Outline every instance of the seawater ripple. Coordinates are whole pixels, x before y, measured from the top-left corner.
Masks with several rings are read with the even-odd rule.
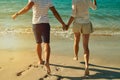
[[[118,31],[115,34],[119,31],[120,31],[120,17],[119,19],[120,15],[120,0],[97,0],[97,10],[94,11],[90,9],[90,20],[92,21],[93,25],[93,27],[97,29],[97,30],[101,30],[101,34],[102,33],[105,33],[103,32],[102,31],[108,32],[111,31],[113,32]],[[18,28],[18,26],[21,28],[23,28],[27,26],[29,26],[29,28],[31,28],[32,20],[31,21],[32,17],[32,10],[30,10],[27,14],[19,16],[15,21],[13,19],[12,21],[11,15],[19,10],[25,6],[28,1],[29,0],[1,0],[0,3],[0,28],[7,28],[11,30],[11,26],[14,30],[14,27]],[[63,19],[65,23],[67,23],[71,15],[71,10],[72,12],[71,8],[72,0],[52,0],[54,5],[62,18]],[[49,19],[51,26],[57,27],[57,26],[61,25],[55,18],[51,12],[50,10],[48,14],[49,15]],[[25,32],[24,30],[23,32]],[[27,31],[26,32],[27,34]]]

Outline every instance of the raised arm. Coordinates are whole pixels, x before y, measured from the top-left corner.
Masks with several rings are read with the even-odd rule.
[[[97,6],[97,4],[96,0],[94,0],[93,3],[93,4]]]
[[[65,24],[57,11],[54,6],[52,7],[50,7],[50,9],[56,18],[63,26],[63,30],[67,29],[66,28],[66,24]]]
[[[12,15],[13,20],[14,19],[19,15],[21,15],[27,12],[31,9],[34,4],[34,2],[28,2],[28,4],[26,6],[16,13]]]
[[[91,1],[91,0],[90,1],[90,4],[89,2],[90,7],[94,10],[97,8],[97,4],[96,0]]]

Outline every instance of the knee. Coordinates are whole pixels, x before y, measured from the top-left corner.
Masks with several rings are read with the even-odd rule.
[[[37,47],[41,47],[41,43],[37,43]]]
[[[45,48],[46,47],[49,47],[50,46],[49,43],[44,43]]]
[[[44,48],[46,49],[50,48],[50,47],[49,43],[44,43]]]

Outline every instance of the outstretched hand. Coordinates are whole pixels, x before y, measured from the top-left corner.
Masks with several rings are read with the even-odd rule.
[[[17,19],[15,18],[19,15],[16,13],[11,16],[13,19]]]

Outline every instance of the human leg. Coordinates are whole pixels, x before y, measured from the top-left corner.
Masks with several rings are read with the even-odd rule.
[[[50,74],[51,72],[49,63],[50,55],[50,26],[51,25],[47,24],[42,25],[44,26],[42,36],[42,40],[44,45],[44,49],[45,59],[45,66],[47,70],[47,73]]]
[[[36,50],[39,60],[38,64],[44,64],[44,62],[42,58],[42,44],[41,33],[42,29],[41,28],[41,24],[33,24],[33,31],[35,39],[37,44],[36,45]]]
[[[88,48],[89,40],[89,36],[91,35],[87,34],[83,34],[83,42],[84,54],[85,67],[85,75],[89,75],[89,65],[88,67],[89,59],[89,46]]]
[[[49,43],[44,43],[44,47],[45,59],[45,66],[47,70],[47,72],[49,75],[51,71],[50,68],[49,64],[50,54],[50,47]]]
[[[44,48],[45,58],[45,65],[47,70],[47,74],[48,73],[52,72],[50,70],[49,64],[50,52],[50,44],[49,46],[50,40],[50,25],[47,23],[39,23],[41,24],[37,24],[33,25],[33,29],[36,41],[37,45],[37,51],[39,58],[40,61],[43,62],[42,59],[42,46],[40,45],[44,44]]]
[[[38,57],[40,62],[38,63],[40,64],[44,64],[42,57],[42,48],[41,43],[37,43],[37,48],[36,46],[37,51],[36,49]]]
[[[80,33],[78,32],[79,33],[74,33],[74,47],[73,45],[74,51],[74,58],[72,59],[77,60],[78,60],[78,55],[79,47],[80,37]]]

